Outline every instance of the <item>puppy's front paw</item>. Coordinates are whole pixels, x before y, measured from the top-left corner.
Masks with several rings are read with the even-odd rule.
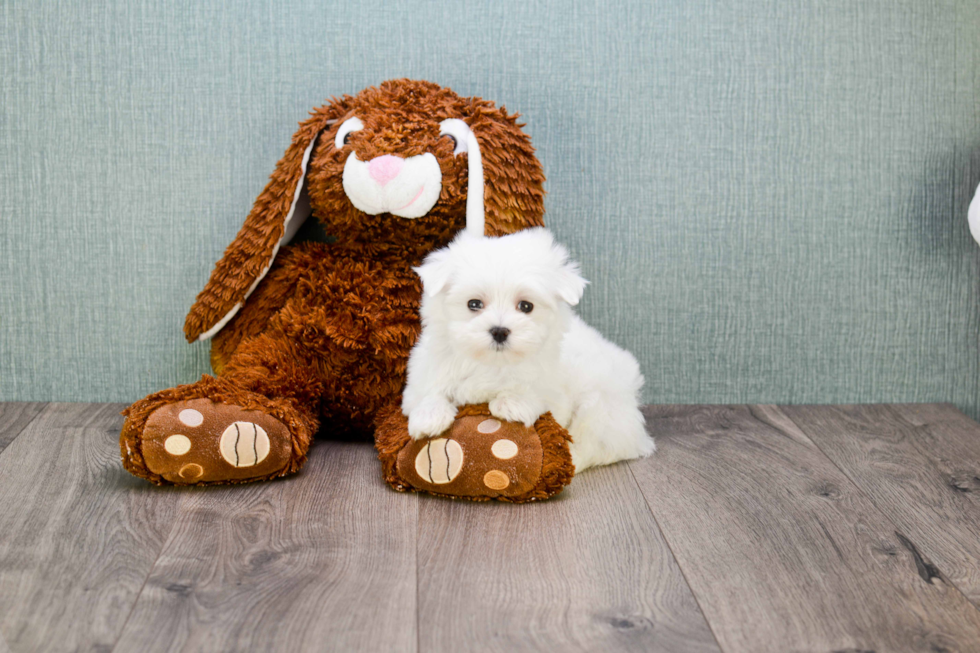
[[[532,426],[540,415],[546,412],[546,407],[539,401],[511,395],[503,395],[489,402],[489,410],[492,415],[504,420],[521,423],[528,427]]]
[[[408,427],[409,435],[416,440],[441,434],[451,426],[456,417],[457,409],[449,403],[444,401],[440,402],[424,402],[409,414]]]

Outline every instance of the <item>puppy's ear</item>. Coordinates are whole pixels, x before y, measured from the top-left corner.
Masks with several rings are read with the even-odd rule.
[[[514,241],[530,244],[530,257],[541,259],[546,269],[552,271],[551,285],[559,298],[571,306],[577,305],[581,299],[588,281],[581,276],[579,264],[571,260],[567,249],[562,245],[556,242],[551,232],[543,228],[532,228],[511,237]]]
[[[448,285],[452,277],[453,269],[449,249],[444,248],[429,254],[420,266],[413,268],[423,282],[423,296],[431,297],[443,291]]]
[[[588,281],[581,276],[578,264],[574,262],[565,262],[562,266],[558,276],[556,287],[556,292],[561,299],[572,306],[576,306],[581,299]]]
[[[490,102],[474,98],[470,107],[471,115],[466,119],[479,145],[482,161],[484,184],[485,236],[500,236],[544,224],[544,176],[541,164],[535,155],[530,139],[521,129],[522,125],[517,122],[518,114],[508,114],[503,107],[498,108]]]
[[[307,167],[319,135],[325,130],[332,128],[349,110],[350,96],[345,96],[311,112],[311,117],[301,124],[284,156],[278,163],[266,187],[258,197],[243,226],[215,267],[205,287],[197,297],[186,318],[184,332],[188,341],[205,340],[217,333],[240,309],[249,295],[267,273],[282,243],[288,240],[310,213],[309,201],[304,187]],[[333,147],[328,138],[323,138],[321,147]]]

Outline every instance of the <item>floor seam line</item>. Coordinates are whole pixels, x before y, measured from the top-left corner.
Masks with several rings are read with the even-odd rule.
[[[21,435],[44,414],[48,411],[50,406],[56,402],[35,402],[38,403],[43,403],[43,407],[39,410],[37,414],[28,421],[10,440],[7,444],[0,452],[0,458],[6,452],[17,438]]]
[[[414,493],[416,501],[416,552],[415,561],[416,573],[415,572],[416,581],[416,653],[421,653],[421,628],[420,591],[419,578],[420,566],[419,561],[420,549],[419,545],[421,524],[421,498],[418,492]]]
[[[165,540],[153,562],[149,567],[148,571],[140,588],[136,595],[131,607],[110,650],[111,652],[115,651],[119,643],[145,589],[158,563],[171,540],[175,528],[180,514],[179,507],[181,495],[177,495],[178,509],[174,516],[174,520],[168,532]]]
[[[702,605],[682,565],[656,515],[650,503],[636,478],[633,468],[633,461],[626,461],[630,474],[634,481],[636,487],[649,511],[651,516],[684,580],[712,636],[721,652],[726,651],[706,614]]]
[[[909,443],[911,447],[918,455],[922,457],[930,469],[934,470],[939,477],[943,477],[945,474],[938,465],[926,452],[919,444],[919,441],[915,438],[909,438]],[[919,427],[911,422],[892,407],[900,404],[882,404],[881,406],[886,410],[897,420],[908,426],[911,430]],[[974,497],[968,494],[967,498],[972,501]],[[976,421],[967,416],[965,416],[972,421]],[[937,405],[935,404],[925,404],[928,405]],[[954,408],[954,405],[948,404]]]

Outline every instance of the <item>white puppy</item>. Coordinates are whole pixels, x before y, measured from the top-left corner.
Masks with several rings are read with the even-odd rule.
[[[431,253],[417,270],[424,288],[421,310],[423,329],[409,359],[402,409],[409,420],[409,434],[416,439],[440,434],[452,425],[459,405],[489,402],[489,411],[498,418],[531,426],[547,410],[572,435],[571,454],[577,472],[593,466],[649,455],[656,447],[646,431],[637,400],[644,380],[634,356],[603,338],[573,313],[587,283],[579,274],[577,264],[569,261],[567,251],[542,227],[497,238],[479,238],[462,232],[448,247]]]

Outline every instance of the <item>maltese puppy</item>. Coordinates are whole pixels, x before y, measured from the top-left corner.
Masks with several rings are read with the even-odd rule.
[[[462,233],[447,247],[431,253],[417,270],[424,288],[421,306],[422,332],[410,356],[402,409],[409,422],[409,434],[416,439],[439,435],[451,426],[460,405],[486,403],[494,417],[530,426],[547,410],[572,435],[571,455],[577,472],[589,467],[649,455],[655,448],[637,403],[643,379],[634,356],[605,339],[575,315],[571,308],[579,302],[587,282],[579,275],[577,264],[569,261],[567,251],[543,228],[534,228],[498,238],[484,238]]]

